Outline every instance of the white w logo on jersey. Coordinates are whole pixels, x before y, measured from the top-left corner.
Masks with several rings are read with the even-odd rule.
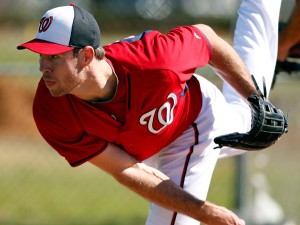
[[[155,130],[153,126],[153,122],[155,118],[155,113],[156,115],[157,108],[154,109],[146,113],[141,116],[139,121],[141,125],[146,125],[148,122],[148,129],[151,133],[156,134],[158,133],[165,128],[170,124],[173,122],[174,115],[173,113],[174,109],[177,104],[177,96],[173,93],[172,93],[168,95],[167,99],[171,99],[173,100],[173,104],[171,106],[171,103],[167,101],[158,109],[157,116],[159,122],[162,126],[160,129],[156,130]],[[163,111],[166,110],[165,118],[163,118]],[[146,118],[148,118],[149,116],[149,120],[147,122]]]

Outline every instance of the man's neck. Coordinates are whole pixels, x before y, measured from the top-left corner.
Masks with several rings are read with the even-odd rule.
[[[78,97],[84,100],[93,102],[100,101],[107,101],[113,98],[116,92],[117,87],[118,83],[118,80],[113,70],[106,60],[97,60],[91,65],[86,74],[86,79],[84,83],[79,87],[80,91],[75,94]]]

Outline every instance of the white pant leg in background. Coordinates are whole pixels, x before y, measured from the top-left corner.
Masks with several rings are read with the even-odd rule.
[[[265,77],[268,94],[271,88],[277,56],[278,42],[278,26],[281,0],[244,0],[241,5],[238,12],[238,18],[234,34],[234,48],[245,63],[250,73],[254,75],[259,85],[261,90],[263,90],[262,85],[262,77]]]
[[[281,0],[244,0],[241,4],[238,13],[238,17],[234,34],[234,47],[251,74],[255,77],[261,91],[263,92],[263,77],[265,78],[267,94],[268,97],[273,79],[275,66],[277,57],[278,41],[278,25]],[[249,120],[243,120],[249,123],[245,125],[246,131],[250,131],[251,122],[250,115],[247,111],[248,106],[234,89],[226,83],[223,84],[223,93],[228,103],[232,105],[233,110],[239,111],[241,116],[249,117]],[[236,155],[246,151],[242,151],[228,148],[222,148],[220,158]],[[233,129],[232,132],[236,132]]]

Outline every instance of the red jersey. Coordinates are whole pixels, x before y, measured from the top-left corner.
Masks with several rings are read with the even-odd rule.
[[[39,83],[33,105],[33,113],[36,124],[41,134],[48,143],[73,166],[80,165],[105,150],[109,141],[120,146],[127,152],[139,160],[143,160],[153,155],[174,141],[195,120],[201,109],[202,96],[199,82],[193,75],[196,69],[206,65],[210,59],[211,51],[209,43],[201,32],[197,28],[190,26],[182,26],[174,29],[165,35],[155,31],[144,32],[139,38],[123,40],[104,47],[106,52],[106,59],[114,70],[119,82],[114,98],[107,102],[88,102],[71,95],[59,97],[52,97],[42,79]]]

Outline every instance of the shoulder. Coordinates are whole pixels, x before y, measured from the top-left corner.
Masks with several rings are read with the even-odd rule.
[[[145,31],[137,35],[131,36],[118,41],[104,47],[107,56],[110,60],[118,62],[124,66],[128,66],[130,70],[139,68],[143,69],[152,68],[168,68],[174,63],[172,63],[187,57],[186,53],[190,56],[195,51],[201,50],[199,47],[199,42],[204,42],[201,38],[201,32],[196,27],[190,26],[179,26],[170,30],[168,33],[164,34],[158,31],[152,30]]]
[[[161,47],[158,45],[166,41],[174,41],[174,38],[178,38],[177,42],[178,41],[182,41],[181,42],[185,39],[189,37],[187,36],[195,37],[195,32],[196,32],[200,34],[202,33],[194,26],[179,26],[172,29],[168,32],[165,34],[160,32],[156,30],[146,30],[139,34],[129,36],[114,42],[108,45],[104,46],[105,51],[115,51],[119,49],[125,48],[129,48],[132,49],[135,47],[139,46],[139,50],[141,45],[145,47],[149,46],[156,48]]]

